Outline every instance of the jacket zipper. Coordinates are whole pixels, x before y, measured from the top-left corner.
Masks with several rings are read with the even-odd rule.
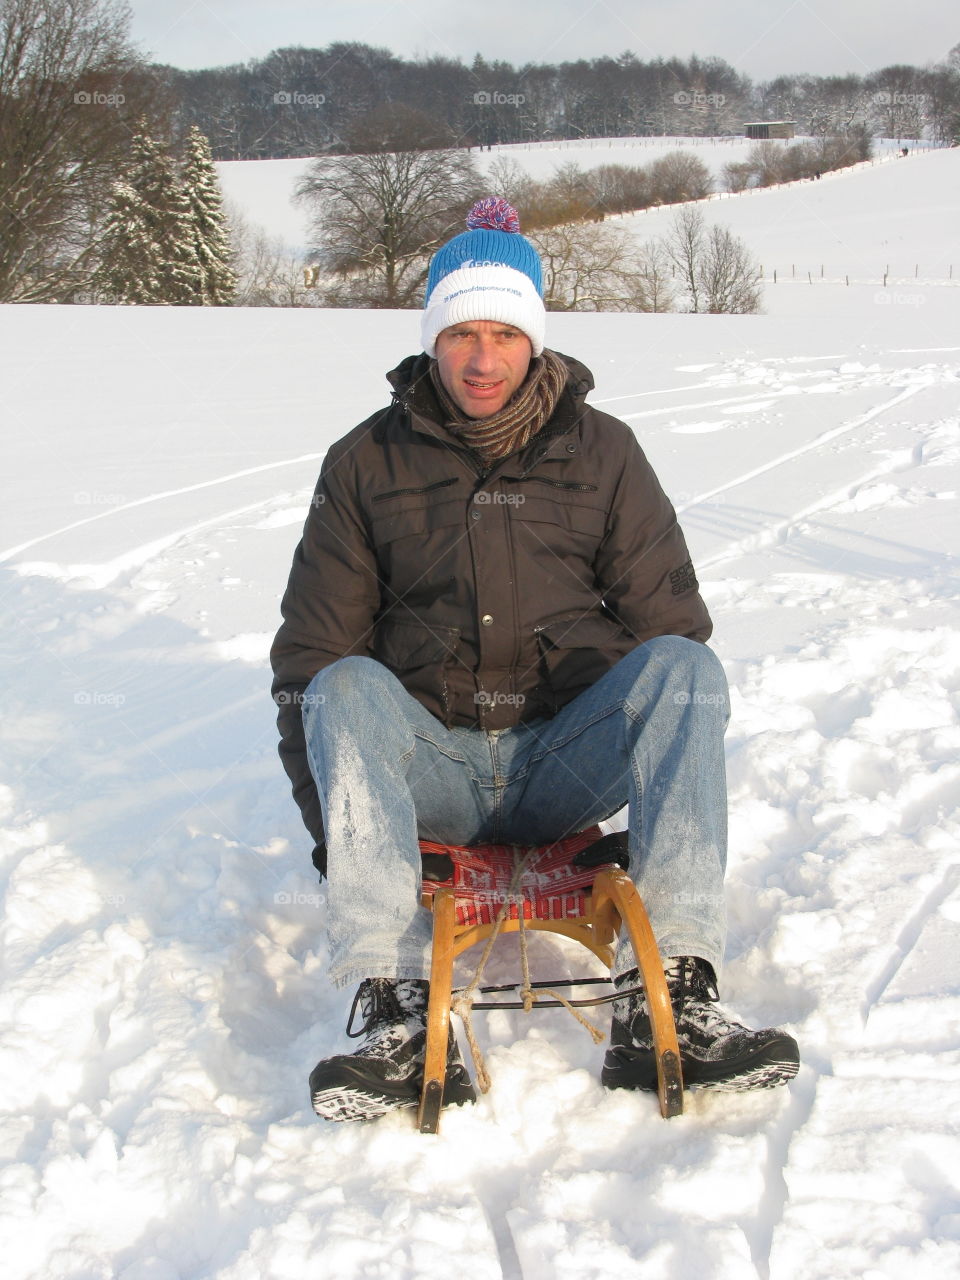
[[[395,497],[422,494],[458,483],[458,478],[454,477],[435,482],[424,486],[403,488],[393,491],[373,496],[372,501],[377,502],[384,501]]]
[[[539,476],[524,475],[517,477],[501,477],[507,483],[520,482],[535,482],[570,491],[577,491],[594,492],[598,491],[598,486],[594,484],[565,481]]]

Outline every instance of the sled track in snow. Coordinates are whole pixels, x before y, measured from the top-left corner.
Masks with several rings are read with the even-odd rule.
[[[904,924],[893,946],[892,953],[874,980],[866,989],[861,1012],[864,1025],[868,1022],[872,1011],[907,960],[920,938],[926,923],[938,910],[960,883],[960,862],[948,865],[938,882],[930,891]]]
[[[925,388],[921,386],[907,387],[897,395],[854,419],[822,434],[809,443],[787,452],[713,489],[695,496],[677,508],[678,515],[701,503],[705,502],[816,450],[851,432],[912,397]],[[840,490],[834,491],[781,521],[775,522],[762,531],[736,541],[722,551],[700,561],[697,568],[702,571],[783,536],[798,522],[843,500],[851,490],[890,470],[890,465],[872,469],[861,477],[845,483]]]
[[[324,458],[326,450],[248,468],[191,485],[165,491],[111,507],[103,511],[53,530],[0,552],[0,563],[49,539],[130,510],[164,500],[224,484],[259,473]],[[204,526],[265,504],[267,499],[189,527],[170,537],[175,539]]]

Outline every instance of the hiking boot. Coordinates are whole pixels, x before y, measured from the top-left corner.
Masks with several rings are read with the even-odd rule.
[[[712,966],[697,957],[676,957],[665,961],[665,973],[676,1023],[684,1086],[689,1088],[740,1091],[771,1087],[788,1082],[799,1071],[798,1043],[778,1027],[752,1031],[734,1018],[718,1002],[718,993]],[[651,1027],[643,991],[614,1001],[610,1048],[606,1053],[601,1078],[605,1087],[657,1091],[657,1072]],[[641,981],[636,969],[616,979],[617,986],[635,986]]]
[[[422,1086],[425,1051],[429,984],[426,980],[367,978],[359,985],[347,1022],[347,1035],[364,1040],[354,1053],[333,1056],[318,1063],[311,1074],[310,1085],[313,1108],[324,1119],[339,1121],[375,1119],[391,1110],[418,1106]],[[443,1105],[477,1100],[474,1089],[464,1065],[451,1026],[449,1034]],[[350,1031],[359,1005],[364,1023],[358,1032]]]

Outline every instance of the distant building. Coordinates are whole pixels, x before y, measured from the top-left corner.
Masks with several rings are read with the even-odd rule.
[[[790,139],[795,137],[796,122],[788,121],[747,122],[744,127],[747,138],[753,140],[780,139]]]

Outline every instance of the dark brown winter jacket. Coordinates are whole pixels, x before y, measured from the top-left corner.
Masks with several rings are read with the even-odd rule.
[[[434,716],[447,724],[501,729],[522,721],[552,715],[640,643],[660,634],[676,634],[704,642],[713,630],[675,514],[629,426],[584,403],[594,379],[581,363],[563,356],[571,372],[553,417],[524,448],[486,469],[472,450],[457,443],[441,424],[425,355],[409,357],[387,376],[394,388],[393,402],[333,445],[326,454],[281,607],[284,620],[272,645],[273,695],[279,706],[280,753],[306,824],[318,845],[313,860],[323,873],[323,815],[306,756],[301,715],[303,691],[316,672],[345,655],[365,655],[385,664]]]

